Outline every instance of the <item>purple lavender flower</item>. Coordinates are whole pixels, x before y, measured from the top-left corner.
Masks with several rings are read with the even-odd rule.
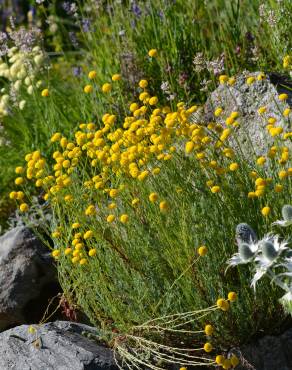
[[[69,13],[70,15],[70,3],[68,1],[64,1],[66,2],[63,2],[62,7],[68,15]]]
[[[76,15],[78,9],[76,3],[70,3],[69,1],[65,1],[64,3],[63,1],[62,7],[68,15]]]
[[[165,17],[164,13],[161,9],[159,12],[158,10],[158,15],[162,21]]]
[[[79,77],[80,76],[82,72],[82,68],[79,66],[75,67],[73,67],[73,74],[75,77]]]
[[[73,32],[69,32],[69,37],[72,44],[75,48],[78,48],[79,45],[77,39],[76,34]]]
[[[13,40],[16,47],[23,52],[31,52],[32,49],[37,40],[38,39],[39,39],[41,34],[41,30],[38,28],[34,27],[29,30],[27,30],[23,27],[19,28],[21,29],[10,31],[9,35],[12,41]]]
[[[0,32],[0,57],[5,55],[7,54],[9,49],[8,46],[8,37],[7,33],[3,32]]]
[[[135,16],[139,18],[139,16],[140,18],[142,14],[142,10],[141,9],[136,2],[133,2],[131,7],[131,11],[133,12]]]
[[[89,32],[91,27],[91,23],[89,19],[87,18],[83,18],[81,22],[83,31],[85,32]]]

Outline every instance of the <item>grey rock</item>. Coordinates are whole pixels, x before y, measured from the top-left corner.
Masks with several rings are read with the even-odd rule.
[[[279,336],[266,336],[250,344],[244,346],[239,350],[232,351],[240,358],[240,365],[235,369],[240,370],[292,370],[292,329],[286,330],[286,332]]]
[[[95,340],[88,338],[87,333],[97,336],[98,332],[93,328],[89,326],[65,321],[58,321],[36,326],[36,332],[32,334],[28,331],[29,325],[23,325],[0,333],[0,369],[5,370],[102,370],[117,370],[112,350],[99,343]]]
[[[211,94],[204,107],[204,111],[198,116],[193,118],[195,122],[199,122],[206,123],[214,121],[214,110],[218,107],[223,107],[224,113],[221,117],[216,117],[216,121],[221,123],[226,127],[225,120],[231,112],[236,111],[240,113],[240,117],[237,119],[240,123],[240,127],[236,128],[236,133],[230,141],[231,146],[236,148],[240,147],[250,160],[251,152],[256,156],[266,154],[267,145],[272,144],[274,138],[271,137],[265,127],[267,123],[268,118],[272,117],[276,118],[277,122],[276,126],[288,127],[288,119],[282,115],[285,108],[289,107],[288,102],[292,101],[292,92],[281,84],[277,85],[274,77],[272,83],[269,77],[259,81],[257,80],[251,85],[246,84],[246,78],[252,76],[257,77],[260,72],[243,72],[241,75],[237,76],[235,84],[232,86],[220,84]],[[280,102],[277,95],[284,92],[289,96],[287,102]],[[259,115],[258,110],[261,106],[267,106],[267,112],[263,115]]]
[[[53,262],[48,249],[42,244],[28,228],[22,227],[16,227],[0,237],[0,331],[13,326],[29,322],[34,322],[39,321],[44,313],[49,299],[55,295],[58,289],[57,276]]]

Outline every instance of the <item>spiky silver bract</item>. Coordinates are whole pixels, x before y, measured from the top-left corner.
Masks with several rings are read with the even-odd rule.
[[[284,205],[282,208],[282,215],[284,220],[287,221],[292,221],[292,206],[290,205]]]
[[[292,225],[292,206],[290,205],[284,205],[282,208],[282,214],[283,220],[278,220],[271,225],[276,225],[282,227],[287,227]]]

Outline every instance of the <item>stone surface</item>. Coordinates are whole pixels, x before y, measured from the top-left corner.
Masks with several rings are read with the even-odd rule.
[[[92,339],[87,338],[89,333],[97,335],[96,330],[89,326],[65,321],[57,321],[37,326],[35,326],[36,330],[33,334],[29,333],[29,325],[23,325],[0,333],[0,369],[7,370],[71,370],[117,370],[112,351],[108,348]]]
[[[0,331],[13,326],[30,322],[38,322],[44,313],[48,304],[48,300],[55,295],[59,288],[56,271],[48,249],[38,240],[30,230],[24,227],[16,227],[0,237]]]
[[[285,83],[289,84],[289,82],[285,82],[283,78],[274,74],[260,81],[256,80],[253,84],[249,85],[246,82],[247,77],[254,76],[256,79],[260,72],[245,72],[236,77],[236,81],[234,85],[220,84],[210,95],[202,111],[193,117],[195,122],[201,122],[206,123],[215,121],[214,111],[217,107],[221,107],[225,110],[220,117],[216,117],[216,121],[226,126],[225,119],[229,116],[231,112],[236,111],[240,113],[240,117],[237,120],[240,124],[236,132],[235,139],[231,139],[231,144],[234,148],[240,146],[250,159],[252,152],[257,156],[266,154],[267,144],[271,144],[274,139],[269,134],[265,127],[267,124],[268,118],[273,117],[277,120],[276,126],[282,126],[287,132],[288,124],[288,119],[282,116],[285,108],[289,107],[288,102],[292,102],[292,91],[285,87]],[[289,97],[287,102],[279,102],[278,95],[283,92],[287,93]],[[262,115],[258,114],[258,109],[262,106],[267,106],[267,111]]]
[[[244,346],[239,350],[234,351],[241,360],[241,364],[235,369],[240,370],[292,370],[292,329],[290,329],[280,336],[266,336],[250,344]]]

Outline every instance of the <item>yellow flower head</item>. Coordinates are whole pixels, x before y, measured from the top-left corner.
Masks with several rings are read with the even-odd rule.
[[[156,202],[158,198],[158,194],[154,192],[152,192],[151,194],[150,192],[149,198],[150,202]]]
[[[157,50],[158,49],[150,49],[148,53],[148,54],[151,58],[156,57],[158,53]]]
[[[206,255],[208,251],[206,246],[202,245],[204,246],[200,246],[197,250],[197,251],[199,255],[200,256],[204,256]]]
[[[146,88],[148,85],[148,81],[144,79],[142,79],[141,81],[140,79],[139,86],[141,88]]]
[[[161,203],[160,201],[159,207],[161,211],[161,212],[165,212],[167,211],[169,207],[167,202],[166,201],[162,201]]]
[[[258,112],[260,115],[266,112],[267,110],[268,109],[264,106],[261,106],[258,110]]]
[[[288,94],[284,93],[283,93],[279,95],[278,98],[280,101],[284,101],[288,99]]]
[[[98,73],[94,70],[90,71],[88,74],[88,78],[91,79],[91,80],[96,78],[97,74]]]
[[[218,308],[219,308],[224,311],[228,311],[229,307],[230,306],[228,301],[222,298],[219,298],[216,303]]]
[[[251,76],[252,77],[248,77],[246,80],[246,83],[249,85],[253,84],[255,80],[255,77]]]
[[[112,81],[115,81],[113,82],[121,80],[121,75],[119,74],[114,74],[112,77]]]
[[[230,171],[234,171],[238,170],[239,166],[238,163],[231,163],[229,167]]]
[[[85,232],[83,236],[83,237],[85,240],[88,239],[92,238],[93,234],[93,231],[91,230],[89,230]]]
[[[88,94],[92,92],[93,90],[93,89],[92,85],[86,85],[83,90],[84,90],[85,93]]]
[[[220,74],[219,79],[220,84],[225,84],[228,80],[228,76],[226,75],[221,75]]]
[[[104,93],[108,93],[110,92],[112,87],[111,88],[111,84],[107,83],[106,83],[102,85],[102,92]]]
[[[121,223],[125,224],[128,223],[129,219],[129,216],[126,214],[122,214],[120,217],[120,219]]]
[[[267,217],[271,212],[271,208],[268,206],[266,206],[262,208],[261,212],[263,216]]]
[[[204,329],[205,333],[207,336],[211,336],[212,335],[214,331],[214,327],[212,325],[208,324],[209,325],[206,325]]]
[[[23,213],[28,211],[29,207],[28,204],[24,203],[22,203],[19,208],[22,213],[23,211]]]
[[[203,349],[204,347],[204,351],[208,353],[212,351],[213,349],[213,347],[211,343],[207,342],[206,344],[205,342]]]
[[[56,249],[51,252],[53,253],[51,253],[54,258],[56,258],[60,256],[60,250],[58,249]]]
[[[49,90],[46,88],[47,89],[43,89],[41,93],[41,96],[44,97],[48,97],[49,95]]]
[[[115,215],[111,214],[109,215],[108,215],[106,219],[108,223],[110,223],[114,222],[115,218]]]
[[[95,256],[97,252],[95,248],[93,248],[89,250],[88,255],[91,257]]]
[[[18,174],[22,174],[24,172],[24,168],[20,166],[19,166],[15,168],[15,173]]]
[[[215,359],[216,364],[221,365],[223,365],[225,359],[224,356],[221,355],[217,355]]]
[[[223,111],[224,110],[220,107],[219,107],[215,109],[214,114],[216,117],[220,116]]]
[[[219,192],[220,190],[220,186],[214,186],[211,188],[211,192],[214,194]]]
[[[235,292],[229,292],[228,294],[228,298],[230,302],[233,302],[237,300],[237,293]]]

